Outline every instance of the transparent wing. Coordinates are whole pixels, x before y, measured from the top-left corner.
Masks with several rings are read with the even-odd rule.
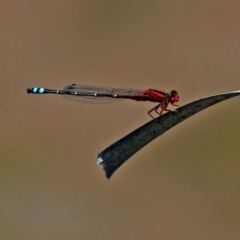
[[[72,101],[84,103],[95,103],[93,104],[102,103],[111,103],[121,101],[127,98],[126,97],[127,96],[132,96],[140,94],[144,92],[142,90],[132,89],[114,88],[102,87],[94,86],[79,84],[72,84],[64,87],[62,90],[68,94],[61,95],[65,98]],[[125,97],[121,98],[121,95]]]

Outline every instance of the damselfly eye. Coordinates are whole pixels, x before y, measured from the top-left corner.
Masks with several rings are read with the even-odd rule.
[[[176,90],[172,90],[170,93],[170,103],[174,103],[179,101],[179,96],[177,91]]]

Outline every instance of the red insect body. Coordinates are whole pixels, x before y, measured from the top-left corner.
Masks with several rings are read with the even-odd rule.
[[[143,91],[136,89],[111,88],[105,87],[96,87],[92,86],[84,85],[71,84],[66,86],[63,90],[54,90],[42,88],[28,88],[27,91],[28,93],[39,94],[49,94],[47,93],[56,94],[62,94],[66,98],[74,101],[86,103],[106,103],[119,101],[125,99],[130,99],[138,101],[145,101],[158,102],[159,104],[150,110],[148,113],[154,120],[155,118],[151,114],[152,111],[155,111],[158,115],[162,115],[163,111],[172,111],[166,108],[169,103],[175,106],[179,106],[174,103],[179,102],[179,96],[177,91],[173,90],[169,93],[168,93],[154,89],[148,89]],[[161,109],[158,113],[158,110],[160,107]]]
[[[119,95],[120,98],[125,98],[134,100],[139,101],[145,101],[158,102],[159,104],[153,108],[148,112],[149,116],[150,116],[154,119],[155,119],[151,114],[152,111],[155,111],[158,115],[162,115],[163,111],[172,111],[166,108],[170,102],[173,106],[179,106],[175,104],[175,103],[179,101],[179,96],[177,91],[173,90],[169,93],[167,93],[157,90],[153,89],[149,89],[144,91],[140,94],[128,95]],[[161,108],[160,112],[158,112],[158,109]]]

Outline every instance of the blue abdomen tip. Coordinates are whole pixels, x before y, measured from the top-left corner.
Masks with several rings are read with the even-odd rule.
[[[27,89],[27,93],[37,94],[41,94],[45,93],[45,89],[44,88],[40,88],[34,87],[33,88],[29,88]]]
[[[31,92],[34,94],[40,94],[44,93],[44,88],[40,88],[34,87],[35,88],[31,88]]]

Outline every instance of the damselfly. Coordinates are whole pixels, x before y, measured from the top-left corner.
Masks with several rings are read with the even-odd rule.
[[[68,85],[61,90],[55,90],[35,87],[27,89],[27,93],[38,94],[61,94],[66,98],[70,100],[85,103],[107,103],[120,101],[125,99],[129,99],[139,101],[148,101],[160,103],[156,106],[147,112],[154,120],[155,118],[151,114],[154,110],[158,115],[162,115],[163,111],[172,111],[166,108],[170,102],[174,106],[179,106],[174,103],[179,102],[179,96],[177,91],[173,90],[169,93],[154,89],[141,90],[133,89],[116,88],[100,87],[84,85],[70,84],[72,85]],[[160,109],[160,111],[157,110]]]

